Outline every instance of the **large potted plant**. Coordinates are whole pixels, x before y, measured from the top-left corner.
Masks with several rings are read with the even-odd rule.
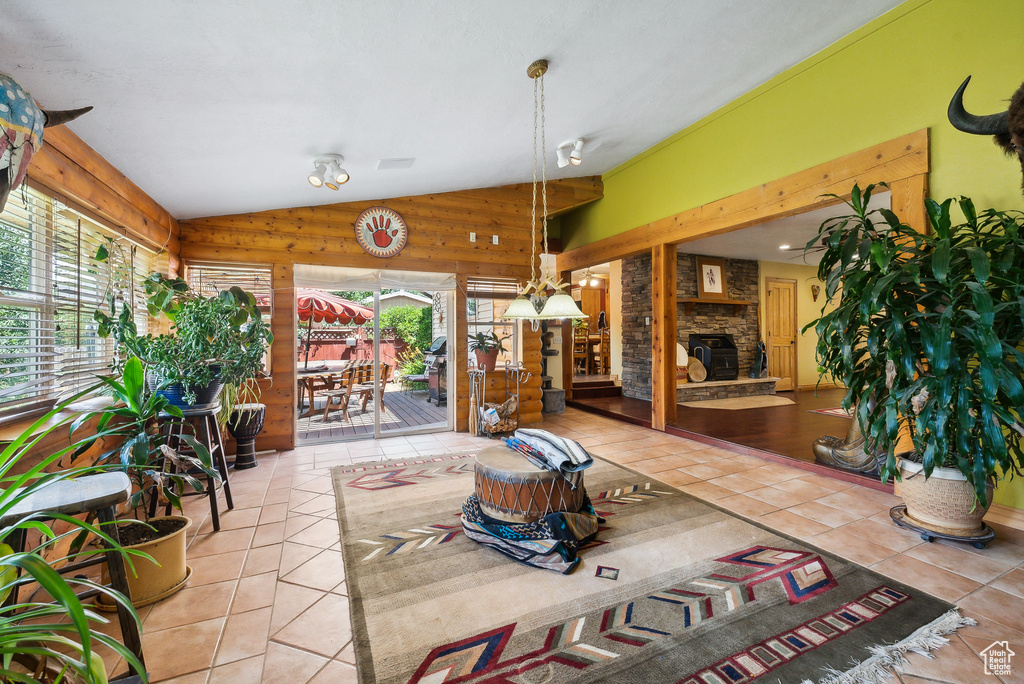
[[[500,338],[492,331],[488,332],[482,332],[469,336],[469,350],[475,353],[478,368],[492,371],[495,369],[498,355],[506,351],[503,345],[503,341],[509,337]]]
[[[107,622],[79,600],[75,592],[97,588],[109,602],[123,605],[138,624],[139,618],[127,597],[109,588],[99,586],[82,577],[57,574],[54,564],[81,560],[95,552],[53,553],[52,546],[80,533],[87,533],[103,539],[125,557],[127,567],[142,560],[140,554],[123,549],[109,536],[109,532],[82,519],[50,511],[39,516],[12,519],[9,515],[29,497],[66,478],[103,472],[107,468],[97,465],[69,470],[59,468],[62,461],[82,446],[76,442],[41,457],[35,455],[41,443],[57,431],[66,430],[75,417],[70,411],[72,404],[94,388],[90,388],[58,405],[0,450],[0,518],[7,519],[0,527],[0,540],[9,541],[19,532],[28,531],[37,535],[39,540],[34,547],[17,552],[6,543],[0,543],[0,602],[9,600],[10,604],[0,616],[0,656],[4,659],[2,680],[14,681],[57,681],[57,676],[95,684],[106,684],[106,663],[94,649],[98,643],[112,649],[114,659],[122,658],[140,673],[141,681],[148,681],[141,663],[129,648],[104,633],[102,624]],[[52,603],[41,602],[21,592],[14,600],[11,595],[20,588],[29,589],[34,582],[52,598]],[[52,522],[60,522],[67,530],[60,533]],[[49,549],[57,558],[49,559],[42,554]]]
[[[854,187],[848,205],[854,213],[826,220],[808,246],[824,245],[817,276],[825,282],[827,299],[836,307],[810,324],[818,334],[817,353],[822,374],[830,374],[848,388],[842,407],[856,407],[856,417],[869,443],[887,456],[881,474],[883,481],[894,475],[912,525],[947,535],[971,538],[983,531],[981,520],[991,502],[994,481],[1020,473],[1024,460],[1020,411],[1024,403],[1024,216],[1021,212],[977,211],[969,198],[956,201],[964,220],[955,224],[951,215],[952,200],[926,202],[932,234],[922,234],[903,224],[891,210],[866,211],[874,186]],[[897,453],[901,439],[913,448]]]
[[[161,393],[147,389],[142,362],[134,357],[126,361],[121,379],[106,377],[101,379],[115,401],[109,406],[83,414],[72,425],[72,433],[96,418],[96,433],[84,439],[75,453],[79,455],[87,452],[97,440],[114,446],[100,454],[96,463],[125,471],[134,486],[127,508],[136,520],[119,523],[120,540],[125,548],[146,554],[147,559],[135,561],[135,572],[127,575],[133,604],[137,607],[145,606],[172,595],[185,586],[190,573],[185,560],[186,534],[192,520],[182,515],[155,516],[160,504],[168,504],[181,510],[181,496],[187,486],[200,493],[205,489],[199,477],[207,477],[214,487],[220,478],[207,448],[196,438],[186,435],[179,437],[191,451],[185,454],[169,448],[157,420],[162,416],[181,417],[183,412]]]
[[[135,357],[143,361],[151,387],[168,398],[170,403],[181,408],[210,405],[219,399],[222,409],[219,416],[223,425],[236,403],[257,403],[260,395],[255,379],[262,371],[266,352],[273,337],[268,325],[262,318],[254,295],[236,286],[208,298],[196,293],[180,278],[170,279],[154,273],[144,281],[149,314],[155,317],[163,315],[171,321],[170,332],[158,335],[139,335],[130,307],[125,302],[118,311],[117,302],[129,300],[119,279],[111,283],[107,311],[97,310],[94,314],[100,337],[112,337],[118,342],[118,354],[112,367],[117,373],[128,358]],[[95,256],[99,260],[111,259],[112,248],[105,247]]]

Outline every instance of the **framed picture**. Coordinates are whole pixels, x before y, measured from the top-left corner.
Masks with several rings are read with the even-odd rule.
[[[697,278],[698,298],[723,299],[727,298],[726,278],[723,259],[701,256],[696,257],[698,280]]]

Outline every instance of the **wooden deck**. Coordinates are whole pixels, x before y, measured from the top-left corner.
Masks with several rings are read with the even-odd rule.
[[[298,418],[298,439],[300,444],[349,440],[363,438],[373,438],[375,407],[372,401],[367,404],[366,411],[362,412],[356,402],[348,410],[349,421],[344,420],[342,411],[332,411],[324,422],[323,413],[325,400],[318,396],[315,400],[316,410],[311,415]],[[393,383],[388,385],[384,394],[385,411],[382,416],[381,431],[385,433],[403,429],[432,427],[445,428],[447,421],[447,406],[438,406],[433,402],[427,403],[427,390],[402,392],[399,384]]]

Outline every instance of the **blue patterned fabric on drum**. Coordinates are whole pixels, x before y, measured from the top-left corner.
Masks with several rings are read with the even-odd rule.
[[[578,552],[581,547],[596,539],[600,523],[605,521],[595,513],[588,496],[584,492],[582,505],[578,512],[564,512],[552,513],[533,523],[511,523],[492,518],[483,513],[476,495],[470,495],[463,505],[462,526],[467,537],[479,543],[489,546],[511,558],[540,568],[553,570],[565,574],[570,573],[579,563]]]

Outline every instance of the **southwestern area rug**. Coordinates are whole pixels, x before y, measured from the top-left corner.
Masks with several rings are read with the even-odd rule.
[[[584,481],[596,511],[605,519],[597,541],[581,551],[582,562],[569,576],[524,565],[465,537],[459,519],[463,501],[473,490],[474,457],[470,454],[337,467],[333,473],[360,683],[404,683],[530,684],[576,682],[731,684],[750,682],[871,682],[881,674],[880,667],[899,664],[906,650],[925,652],[946,642],[941,638],[966,622],[950,604],[719,509],[653,479],[596,458]]]

